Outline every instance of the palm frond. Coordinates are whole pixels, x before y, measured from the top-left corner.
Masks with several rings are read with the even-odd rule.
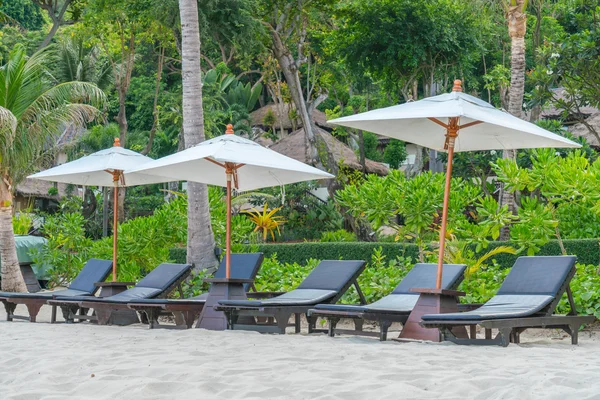
[[[67,82],[55,86],[47,90],[31,103],[29,107],[24,111],[21,118],[24,122],[31,121],[35,121],[38,116],[63,105],[69,103],[85,103],[91,106],[100,109],[104,109],[106,102],[106,98],[104,92],[94,85],[87,82]]]

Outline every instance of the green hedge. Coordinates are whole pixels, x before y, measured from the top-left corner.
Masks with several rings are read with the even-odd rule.
[[[344,242],[338,243],[304,242],[302,243],[253,245],[252,250],[263,252],[267,258],[277,252],[278,262],[297,263],[303,265],[311,258],[319,260],[330,259],[347,259],[370,260],[374,249],[381,247],[384,255],[390,260],[397,256],[410,257],[414,260],[418,260],[418,247],[413,244],[374,242]],[[563,241],[568,254],[577,255],[579,263],[598,265],[600,261],[600,243],[598,239],[571,239]],[[540,256],[555,255],[560,255],[561,253],[558,241],[554,240],[543,246],[536,255]],[[494,257],[501,266],[507,268],[511,267],[518,256],[507,254],[500,254]],[[175,262],[184,263],[186,259],[186,248],[181,248],[171,249],[171,259]],[[485,252],[502,245],[511,245],[511,242],[491,242]]]

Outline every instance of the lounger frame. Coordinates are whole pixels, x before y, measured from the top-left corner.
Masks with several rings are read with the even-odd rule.
[[[328,328],[327,332],[330,337],[335,337],[336,334],[347,334],[359,336],[378,337],[380,341],[386,341],[389,329],[394,322],[402,323],[403,327],[409,317],[411,311],[401,312],[388,312],[382,311],[380,312],[367,310],[365,311],[338,311],[323,309],[310,309],[310,315],[316,319],[323,318],[328,321]],[[338,329],[337,325],[341,319],[350,319],[354,322],[355,329]],[[363,330],[365,320],[379,323],[379,332],[367,331]],[[459,278],[453,285],[447,289],[455,289],[459,286],[463,279]],[[464,308],[459,305],[459,309],[466,309]]]
[[[295,334],[301,332],[301,316],[303,313],[308,321],[308,333],[323,332],[328,330],[316,328],[316,317],[308,316],[308,310],[314,308],[314,305],[293,306],[277,306],[255,307],[231,306],[219,306],[214,308],[225,313],[229,330],[249,330],[264,333],[273,333],[284,334],[288,326],[294,327]],[[351,286],[354,286],[358,294],[361,304],[366,304],[366,300],[358,283],[357,278],[364,269],[364,265],[353,278],[333,297],[326,302],[332,304],[337,302]],[[240,323],[240,317],[244,317],[265,318],[267,322],[263,323],[248,324]],[[292,315],[294,316],[294,323],[289,325],[289,320]]]
[[[59,306],[67,323],[80,322],[87,320],[96,322],[100,325],[107,325],[110,321],[111,316],[115,312],[123,310],[129,310],[128,303],[117,303],[92,301],[94,302],[84,301],[53,300],[48,302],[49,304]],[[167,298],[171,292],[177,289],[182,293],[181,283],[189,277],[191,269],[184,273],[168,287],[154,298]],[[146,314],[142,314],[142,322],[146,322]],[[93,313],[88,315],[89,309],[93,309]]]
[[[439,328],[442,340],[451,342],[461,345],[497,345],[505,347],[512,343],[520,343],[520,334],[529,328],[548,328],[563,329],[571,338],[571,343],[575,345],[578,341],[578,333],[582,325],[594,322],[595,316],[578,316],[574,300],[570,286],[570,282],[576,272],[574,267],[558,291],[553,301],[532,317],[480,320],[461,320],[449,321],[443,320],[421,321],[420,325],[427,328]],[[565,291],[571,309],[568,315],[552,315]],[[450,329],[459,326],[468,326],[470,334],[468,339],[457,338]],[[476,335],[476,325],[483,327],[485,331],[485,339],[478,339]],[[498,329],[497,335],[492,338],[492,329]]]
[[[190,329],[193,325],[194,321],[198,318],[204,307],[205,301],[184,300],[181,302],[169,302],[162,304],[128,303],[128,308],[136,311],[141,314],[143,313],[147,319],[149,329],[161,328],[168,329]],[[261,298],[263,299],[277,296],[286,292],[247,292],[247,298]],[[158,323],[158,318],[162,315],[173,315],[175,318],[175,325],[167,325]],[[256,290],[253,283],[251,289]]]
[[[31,322],[37,322],[37,316],[42,306],[49,305],[49,301],[55,300],[56,296],[61,296],[60,292],[55,295],[44,297],[36,297],[37,292],[35,293],[31,293],[32,297],[12,297],[0,296],[0,300],[3,304],[7,315],[7,321],[20,320],[25,320]],[[18,304],[24,304],[27,308],[28,312],[28,316],[17,315],[14,313]],[[57,305],[51,305],[52,309],[51,316],[51,323],[56,323]],[[79,296],[83,296],[87,295],[92,296],[97,292],[98,288],[95,288],[93,291],[88,293],[83,291]],[[104,280],[109,274],[112,268],[111,266],[110,268],[106,270],[106,274],[100,279]],[[99,261],[108,261],[106,260],[96,260]]]
[[[50,298],[43,299],[23,298],[14,298],[0,297],[0,301],[3,303],[7,316],[7,321],[12,321],[16,319],[21,320],[26,320],[30,322],[36,322],[37,315],[42,306],[47,304]],[[18,315],[14,314],[16,308],[18,304],[22,304],[26,305],[28,312],[28,316]],[[56,306],[52,306],[52,323],[56,322]]]

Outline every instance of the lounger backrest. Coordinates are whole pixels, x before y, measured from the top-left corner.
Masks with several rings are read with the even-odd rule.
[[[93,294],[99,288],[94,285],[95,282],[103,282],[111,272],[113,263],[109,260],[89,259],[77,276],[70,285],[69,289],[84,291]]]
[[[572,277],[575,271],[576,256],[529,256],[518,258],[497,293],[497,295],[546,295],[556,297]]]
[[[360,260],[347,261],[349,260],[324,260],[319,263],[296,289],[310,289],[329,290],[339,292],[347,289],[358,276],[365,268],[365,261]]]
[[[136,285],[136,287],[159,289],[163,291],[166,290],[182,278],[191,271],[192,266],[185,264],[169,264],[165,263],[160,265],[153,270],[140,281]]]
[[[437,264],[432,264],[418,263],[412,268],[393,291],[392,294],[409,294],[417,295],[419,294],[411,291],[412,288],[435,288],[437,276]],[[455,289],[463,281],[466,265],[462,264],[443,264],[442,289]]]
[[[246,254],[231,254],[231,269],[230,274],[231,278],[242,279],[255,279],[255,278],[264,258],[263,253],[250,253]],[[224,257],[214,275],[215,278],[226,278],[226,262]],[[245,291],[248,292],[251,284],[245,282],[244,287]]]

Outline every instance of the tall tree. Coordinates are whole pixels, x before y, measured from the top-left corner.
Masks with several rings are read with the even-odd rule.
[[[11,52],[7,61],[0,69],[0,79],[3,89],[0,93],[0,258],[2,278],[2,290],[23,292],[27,291],[20,269],[17,257],[12,220],[13,191],[16,186],[32,169],[38,160],[58,133],[61,126],[66,123],[83,126],[101,114],[96,106],[103,106],[105,94],[94,85],[84,82],[70,82],[57,84],[49,81],[42,66],[47,60],[47,52],[39,52],[27,59],[23,46],[17,45]]]
[[[306,148],[307,158],[312,165],[320,165],[317,142],[321,140],[311,115],[315,108],[328,97],[326,93],[320,93],[315,99],[305,98],[300,77],[300,67],[308,61],[309,54],[307,50],[308,28],[311,14],[322,12],[323,7],[327,7],[328,1],[299,0],[295,1],[267,0],[264,5],[264,18],[263,22],[271,37],[273,53],[278,62],[287,83],[290,95],[302,122],[307,138]],[[328,162],[330,169],[335,166]]]
[[[523,104],[525,85],[525,69],[526,65],[525,52],[525,39],[527,19],[526,11],[528,0],[503,0],[505,9],[508,26],[508,31],[511,41],[511,78],[508,96],[508,112],[519,118],[523,118]],[[509,209],[514,212],[515,208],[515,203],[514,194],[507,190],[502,190],[501,201],[501,206],[508,205]],[[509,227],[504,227],[500,236],[500,240],[508,240],[509,236]],[[515,154],[514,150],[506,149],[503,152],[503,158],[515,158]]]
[[[205,140],[203,115],[201,69],[200,64],[200,43],[197,0],[179,0],[179,8],[181,24],[182,71],[183,89],[183,123],[184,141],[187,149]],[[215,244],[210,218],[207,185],[188,182],[188,228],[187,251],[187,262],[194,264],[196,268],[209,268],[214,266],[218,263],[214,252]]]
[[[64,25],[71,25],[79,18],[83,10],[84,5],[82,0],[32,0],[34,4],[35,4],[46,11],[52,23],[51,29],[50,30],[40,45],[38,49],[41,49],[49,45],[59,28]]]

